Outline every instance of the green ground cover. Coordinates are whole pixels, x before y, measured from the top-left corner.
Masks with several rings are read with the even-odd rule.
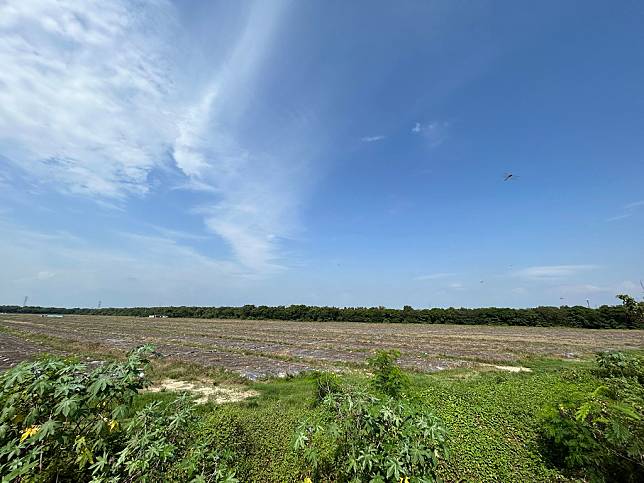
[[[447,371],[434,374],[412,374],[409,392],[444,420],[449,432],[448,444],[449,456],[439,464],[439,476],[448,481],[556,481],[565,479],[559,471],[547,462],[540,448],[540,419],[543,409],[559,401],[580,399],[595,387],[597,380],[588,370],[589,363],[548,360],[528,361],[533,372],[509,373],[498,371]],[[221,447],[233,447],[241,457],[236,471],[241,481],[302,481],[303,464],[291,450],[293,434],[301,420],[313,416],[317,409],[313,406],[316,379],[311,374],[288,379],[254,383],[250,386],[259,392],[259,396],[240,403],[220,405],[208,404],[201,409],[207,420],[208,430],[221,434]],[[346,381],[354,385],[367,385],[367,375],[344,376]]]
[[[402,384],[397,385],[398,372],[380,372],[387,377],[374,377],[366,371],[352,371],[325,381],[330,387],[337,383],[343,387],[376,395],[385,401],[377,386],[385,381],[396,389],[393,401],[401,401],[418,414],[424,411],[439,417],[448,432],[445,457],[441,446],[436,476],[445,481],[568,481],[581,475],[578,467],[565,467],[549,459],[552,454],[544,435],[544,417],[550,417],[551,428],[574,426],[579,435],[602,438],[616,449],[626,448],[636,460],[641,437],[628,431],[641,431],[641,403],[642,379],[632,378],[630,373],[641,375],[641,352],[627,364],[618,358],[612,367],[620,374],[608,374],[618,379],[603,379],[593,360],[569,361],[550,359],[533,359],[520,362],[529,371],[511,372],[488,367],[444,371],[431,374],[406,373]],[[170,392],[140,392],[138,365],[130,369],[129,389],[137,389],[129,410],[118,416],[111,415],[95,393],[109,392],[109,398],[119,398],[119,375],[98,375],[90,377],[71,408],[86,418],[98,410],[97,420],[109,421],[97,426],[96,441],[100,443],[106,461],[115,464],[125,448],[137,448],[143,440],[150,461],[157,467],[156,474],[144,481],[188,481],[303,482],[307,477],[319,475],[300,451],[295,451],[295,441],[304,421],[329,421],[328,410],[320,401],[320,374],[303,374],[295,377],[243,383],[246,388],[255,391],[257,395],[239,402],[220,404],[212,402],[184,409],[188,423],[178,427],[172,441],[166,442],[167,461],[158,464],[156,434],[163,435],[165,421],[173,422],[177,394]],[[13,397],[5,385],[3,415],[5,422],[0,431],[7,452],[0,454],[0,466],[4,458],[28,457],[30,448],[38,445],[47,459],[51,450],[42,428],[47,427],[47,403],[32,402],[29,391],[43,391],[53,401],[58,397],[52,374],[51,390],[44,384],[21,382],[23,376],[6,379],[22,392]],[[242,384],[241,378],[219,370],[204,370],[195,366],[153,359],[147,373],[153,382],[169,378],[199,381],[221,386]],[[55,454],[78,450],[78,433],[64,411],[55,426],[66,434],[51,432],[59,448]],[[602,407],[621,412],[623,441],[611,441],[615,436],[601,418],[588,419],[587,415],[601,415]],[[597,388],[608,383],[633,399],[627,410],[598,393]],[[83,448],[85,464],[71,456],[63,459],[68,465],[83,464],[86,475],[99,464],[89,446]],[[19,399],[26,415],[33,404],[41,404],[37,417],[29,414],[24,422],[6,411],[9,404],[16,405]],[[565,407],[568,419],[553,419],[553,409]],[[225,468],[221,477],[201,478],[215,467]],[[574,411],[589,400],[591,405],[582,418]],[[121,467],[139,471],[133,462],[121,463]],[[112,381],[104,388],[91,381],[100,380]],[[628,384],[624,390],[621,377],[629,374]],[[38,477],[15,481],[48,481]],[[211,462],[201,470],[202,459]],[[601,451],[589,456],[597,461]],[[122,481],[117,478],[95,481]],[[390,477],[379,481],[399,481]],[[127,421],[140,421],[134,427]],[[112,354],[111,360],[123,359]],[[159,404],[150,410],[150,403]]]

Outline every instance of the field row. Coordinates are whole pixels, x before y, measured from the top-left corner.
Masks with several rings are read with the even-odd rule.
[[[347,367],[362,366],[369,355],[379,349],[395,348],[402,352],[401,364],[408,368],[423,371],[432,371],[453,367],[472,366],[480,362],[511,363],[529,356],[545,356],[565,358],[576,358],[605,349],[638,349],[644,347],[644,330],[600,330],[557,328],[353,323],[333,323],[200,319],[154,319],[130,317],[90,316],[66,316],[62,318],[48,318],[35,315],[1,315],[0,329],[6,329],[0,336],[0,366],[6,367],[44,349],[34,341],[43,342],[43,336],[123,350],[145,343],[154,343],[160,353],[179,360],[228,369],[252,379],[293,373],[314,369],[340,370]]]

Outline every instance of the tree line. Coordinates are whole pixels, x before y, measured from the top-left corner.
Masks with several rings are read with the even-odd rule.
[[[259,320],[263,319],[330,322],[334,321],[351,322],[438,324],[540,326],[549,327],[558,326],[584,328],[644,328],[642,317],[633,316],[626,306],[614,306],[604,305],[597,308],[589,308],[581,306],[541,307],[517,309],[511,308],[438,308],[416,309],[406,305],[402,310],[382,307],[336,307],[297,305],[283,306],[245,305],[240,307],[211,307],[179,306],[112,308],[67,308],[22,306],[0,306],[0,312],[11,313],[52,314],[111,315],[146,317],[153,315],[172,317],[202,318],[244,319]]]

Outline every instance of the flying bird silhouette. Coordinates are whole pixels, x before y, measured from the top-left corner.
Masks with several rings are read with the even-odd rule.
[[[507,181],[516,179],[515,175],[512,173],[506,173],[504,179],[504,181]]]

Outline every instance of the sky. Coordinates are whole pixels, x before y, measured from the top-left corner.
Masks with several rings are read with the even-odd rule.
[[[292,305],[454,307],[614,304],[617,292],[644,297],[644,117],[644,3],[637,1],[344,1],[52,0],[0,0],[0,303],[52,306],[235,305]]]

